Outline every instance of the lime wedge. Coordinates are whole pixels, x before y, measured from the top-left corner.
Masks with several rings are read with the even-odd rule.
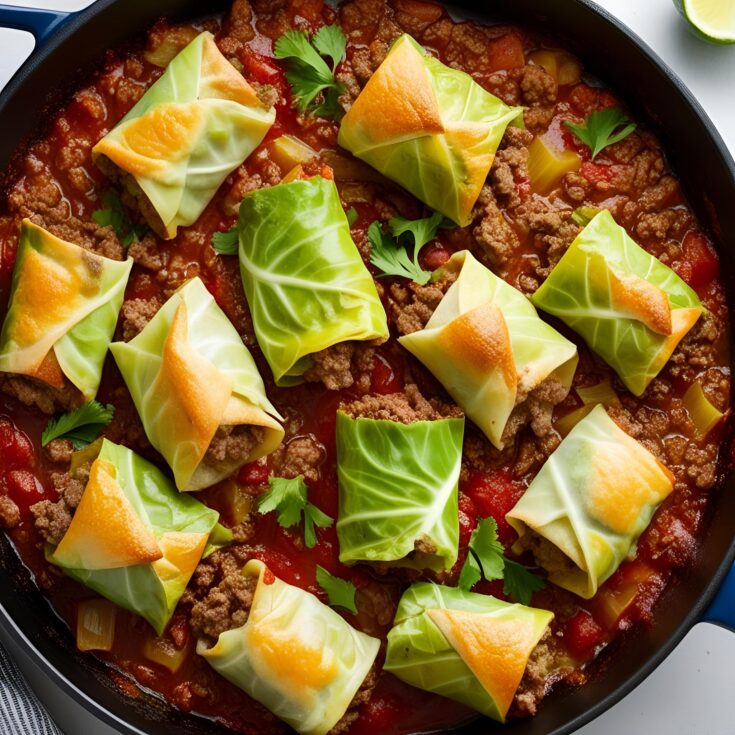
[[[735,43],[735,0],[674,0],[675,5],[694,33],[705,40],[713,43],[724,44],[730,44]]]

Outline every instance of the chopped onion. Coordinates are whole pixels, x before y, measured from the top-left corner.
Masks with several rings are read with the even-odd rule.
[[[251,513],[254,503],[253,497],[248,493],[234,480],[230,479],[223,484],[221,497],[230,512],[226,514],[236,525],[240,523]]]
[[[97,650],[102,651],[111,651],[114,639],[117,607],[107,600],[100,598],[79,602],[77,608],[77,621],[76,638],[77,648],[81,651]]]
[[[585,405],[590,404],[601,404],[606,406],[619,404],[619,399],[612,386],[609,380],[606,379],[595,385],[584,388],[580,387],[575,389],[577,393]]]
[[[595,615],[607,628],[612,629],[635,599],[641,587],[654,573],[652,569],[643,563],[633,562],[627,570],[622,583],[617,585],[613,588],[605,585],[598,593],[595,602]]]
[[[573,84],[579,81],[581,77],[582,69],[580,64],[572,55],[565,51],[561,50],[540,49],[529,54],[529,61],[541,67],[555,79],[560,86]]]
[[[101,437],[79,451],[73,452],[71,459],[70,472],[73,476],[78,469],[86,464],[93,462],[97,457],[101,449],[103,438]]]
[[[554,423],[554,428],[558,431],[561,436],[564,437],[583,419],[592,411],[596,404],[585,404],[562,417]]]
[[[292,135],[282,135],[273,141],[270,146],[272,159],[276,162],[283,172],[290,172],[294,167],[305,164],[317,156],[317,152],[305,143]]]
[[[556,187],[563,176],[568,173],[577,170],[581,164],[581,158],[572,150],[554,150],[542,137],[536,137],[529,146],[528,167],[529,180],[534,191],[540,194],[547,194]]]
[[[695,427],[697,437],[701,438],[705,438],[708,434],[720,421],[724,415],[708,400],[699,381],[697,381],[690,386],[683,397],[682,401]]]
[[[185,646],[179,650],[169,638],[153,637],[147,639],[144,645],[144,654],[147,659],[166,668],[172,673],[176,673],[182,665],[188,654],[188,647]]]

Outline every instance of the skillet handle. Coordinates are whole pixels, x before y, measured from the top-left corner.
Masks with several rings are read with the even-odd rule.
[[[36,49],[44,44],[61,25],[73,15],[73,13],[0,4],[0,27],[4,27],[27,31],[33,34],[36,40]]]
[[[713,601],[703,615],[702,620],[716,624],[735,632],[735,563],[725,578]]]

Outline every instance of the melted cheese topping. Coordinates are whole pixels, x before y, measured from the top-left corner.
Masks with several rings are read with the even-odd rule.
[[[157,541],[163,554],[163,558],[153,562],[153,569],[163,582],[173,581],[179,578],[184,586],[191,577],[205,549],[209,534],[192,532],[167,532]]]
[[[641,322],[657,334],[668,335],[672,333],[672,324],[671,311],[667,295],[662,289],[632,273],[619,276],[610,270],[609,274],[611,295],[614,307],[625,314]]]

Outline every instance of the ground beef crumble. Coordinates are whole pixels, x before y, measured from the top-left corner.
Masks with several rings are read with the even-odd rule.
[[[262,441],[264,434],[264,428],[246,425],[228,426],[221,425],[217,430],[202,460],[204,464],[218,471],[229,472],[239,465],[244,464],[252,453],[254,448]]]
[[[68,529],[72,519],[74,511],[79,504],[89,476],[90,464],[78,468],[73,474],[65,472],[51,473],[51,480],[60,498],[55,502],[44,500],[31,506],[30,510],[34,517],[35,528],[46,542],[54,546],[58,545]]]
[[[322,382],[328,390],[339,390],[352,387],[356,382],[362,386],[368,381],[373,362],[374,348],[368,343],[349,341],[336,344],[310,356],[313,364],[304,372],[304,379],[309,382]]]
[[[382,420],[388,420],[408,424],[418,421],[433,420],[462,417],[463,413],[457,406],[445,404],[438,399],[434,398],[428,400],[423,397],[415,384],[408,384],[403,392],[383,395],[368,395],[349,403],[344,403],[339,408],[353,418],[366,418]]]

